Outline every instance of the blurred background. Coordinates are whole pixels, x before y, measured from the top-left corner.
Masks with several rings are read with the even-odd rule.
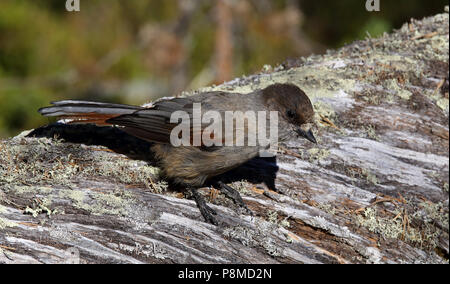
[[[380,0],[380,12],[368,12],[365,8],[365,0],[324,0],[318,1],[296,0],[178,0],[80,0],[80,12],[69,12],[65,10],[66,0],[0,0],[0,139],[49,122],[46,118],[41,117],[36,110],[54,100],[73,98],[135,104],[141,104],[162,96],[175,95],[183,91],[220,83],[247,74],[257,73],[267,65],[275,66],[288,59],[322,53],[331,48],[337,48],[347,43],[370,36],[375,37],[399,27],[412,18],[421,18],[442,12],[449,1],[395,0]]]

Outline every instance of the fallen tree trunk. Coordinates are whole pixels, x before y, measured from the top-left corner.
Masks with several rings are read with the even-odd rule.
[[[219,178],[240,191],[245,202],[254,214],[250,216],[213,189],[205,188],[202,192],[218,213],[219,227],[205,223],[194,202],[158,177],[158,169],[152,166],[147,143],[125,135],[119,129],[55,124],[33,131],[31,138],[23,134],[0,142],[0,263],[53,263],[70,262],[93,263],[413,263],[448,263],[449,242],[448,205],[449,161],[448,102],[449,16],[447,12],[418,21],[414,20],[391,34],[356,42],[325,55],[293,60],[260,74],[242,78],[208,89],[247,92],[278,82],[290,82],[298,85],[311,97],[317,113],[315,134],[319,141],[318,146],[299,140],[292,140],[282,146],[276,159],[258,158]]]

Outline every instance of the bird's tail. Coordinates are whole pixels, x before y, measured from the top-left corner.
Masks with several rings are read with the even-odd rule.
[[[143,107],[120,104],[72,100],[62,100],[64,101],[51,102],[52,106],[41,108],[37,111],[44,116],[50,116],[59,117],[63,119],[67,119],[70,123],[91,123],[99,125],[111,125],[106,121],[108,120],[124,114],[130,114],[136,111],[144,109]]]

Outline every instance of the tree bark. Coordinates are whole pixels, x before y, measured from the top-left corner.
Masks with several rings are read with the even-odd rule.
[[[147,153],[148,144],[124,135],[118,129],[83,126],[52,125],[33,131],[33,138],[23,135],[0,141],[0,263],[57,263],[66,262],[101,263],[448,263],[449,243],[448,205],[449,163],[448,100],[449,16],[447,12],[420,20],[413,20],[391,34],[356,42],[324,55],[292,60],[264,73],[237,79],[209,89],[233,91],[245,93],[278,82],[289,82],[299,85],[311,98],[317,113],[315,132],[320,144],[314,145],[300,139],[290,141],[281,147],[276,159],[258,158],[219,178],[240,191],[244,201],[253,213],[252,217],[213,189],[206,188],[201,191],[218,214],[219,226],[205,223],[193,200],[160,178]]]

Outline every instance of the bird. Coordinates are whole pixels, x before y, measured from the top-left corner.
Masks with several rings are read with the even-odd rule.
[[[114,126],[133,136],[153,143],[149,150],[153,153],[164,177],[190,191],[205,221],[217,225],[216,211],[209,207],[198,191],[206,182],[216,176],[231,170],[260,155],[262,151],[267,150],[270,145],[262,144],[259,139],[255,144],[249,145],[252,136],[263,135],[268,136],[269,130],[257,128],[249,118],[240,126],[233,120],[226,133],[225,126],[227,112],[235,113],[260,112],[267,113],[265,118],[267,124],[271,118],[268,114],[272,112],[277,114],[277,140],[286,141],[296,136],[304,138],[313,143],[318,143],[311,129],[314,116],[314,109],[308,96],[296,85],[289,83],[275,83],[247,94],[233,92],[217,91],[202,92],[191,96],[160,99],[148,106],[140,106],[76,100],[64,100],[51,102],[51,106],[41,108],[37,111],[44,116],[61,118],[71,123],[78,123]],[[176,113],[182,113],[191,120],[195,117],[195,106],[200,106],[201,116],[214,112],[221,120],[219,130],[202,136],[211,125],[202,120],[197,123],[188,124],[187,144],[174,145],[173,138],[180,138],[179,135],[171,135],[180,123],[171,117]],[[218,185],[220,190],[237,204],[249,211],[238,191],[220,181]],[[238,129],[243,130],[243,138],[248,144],[237,145]],[[194,137],[210,138],[215,142],[209,144],[201,140],[199,144],[193,143]]]

